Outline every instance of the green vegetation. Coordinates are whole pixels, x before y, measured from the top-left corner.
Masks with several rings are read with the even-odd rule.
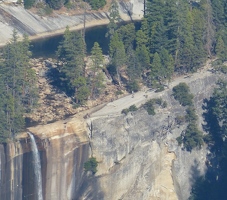
[[[197,125],[194,123],[189,123],[189,124],[186,129],[184,134],[181,134],[181,136],[175,139],[177,140],[179,144],[182,144],[183,142],[184,147],[187,151],[191,151],[194,148],[201,148],[201,147],[203,144],[203,136],[202,132],[198,130]]]
[[[34,6],[35,2],[35,0],[24,0],[24,7],[25,9],[29,9]]]
[[[65,0],[46,0],[46,2],[49,6],[51,8],[55,10],[59,10],[62,6],[63,7],[66,2]]]
[[[48,4],[41,3],[37,3],[36,6],[36,7],[38,10],[37,9],[37,14],[39,14],[41,16],[51,15],[53,13],[53,9],[51,8],[50,7]]]
[[[127,109],[123,109],[121,113],[126,115],[130,112],[134,112],[138,110],[138,108],[134,105],[133,105],[128,108]]]
[[[207,143],[211,156],[207,157],[207,171],[205,175],[198,178],[192,188],[190,200],[209,200],[218,199],[222,200],[226,199],[226,194],[227,174],[227,142],[226,138],[227,134],[227,109],[226,111],[227,103],[226,101],[227,97],[227,83],[224,81],[218,81],[217,86],[212,96],[209,100],[205,100],[205,104],[204,119],[206,122],[204,129],[207,133],[205,140]]]
[[[155,115],[155,104],[161,106],[163,108],[167,107],[167,103],[166,101],[162,102],[164,101],[160,98],[154,98],[156,99],[152,99],[146,102],[143,106],[143,108],[147,111],[149,115]]]
[[[154,102],[151,100],[150,100],[143,105],[143,106],[145,110],[146,110],[149,115],[155,115],[155,113]]]
[[[97,163],[96,158],[92,157],[88,159],[88,161],[84,163],[84,168],[86,172],[89,171],[91,171],[94,175],[97,171],[98,161]]]
[[[180,136],[176,138],[179,144],[183,144],[185,149],[188,151],[190,151],[194,148],[198,147],[199,148],[202,146],[203,142],[203,136],[202,132],[198,129],[197,125],[197,121],[198,117],[197,117],[193,103],[193,96],[190,92],[189,88],[185,83],[181,83],[179,84],[173,88],[173,95],[175,99],[179,101],[182,106],[188,106],[186,110],[186,116],[177,116],[176,120],[177,124],[181,124],[185,121],[189,123],[185,131]]]
[[[173,87],[173,95],[175,99],[179,101],[179,103],[183,106],[191,106],[193,104],[192,99],[193,101],[193,96],[190,92],[189,88],[186,83],[179,83],[177,86]]]
[[[29,64],[29,60],[31,53],[29,50],[29,41],[27,36],[24,36],[23,40],[19,43],[17,33],[14,29],[12,38],[8,44],[4,48],[0,58],[0,111],[1,115],[0,116],[1,120],[0,125],[0,142],[5,142],[9,139],[15,138],[16,134],[23,130],[25,123],[24,117],[24,113],[29,112],[35,107],[38,99],[37,88],[36,89],[37,82],[34,69],[32,70]]]
[[[59,60],[63,61],[63,65],[58,68],[60,76],[58,81],[60,85],[63,89],[64,90],[75,99],[75,103],[78,104],[83,104],[83,102],[87,99],[90,94],[89,89],[89,84],[87,79],[86,78],[84,73],[85,69],[84,56],[85,58],[85,45],[82,37],[79,33],[75,32],[70,32],[68,27],[67,27],[64,34],[64,38],[62,42],[60,44],[58,48],[57,55]],[[95,76],[93,73],[93,84],[95,84]],[[98,66],[96,66],[94,64],[93,68]]]
[[[133,81],[129,81],[127,84],[127,92],[128,90],[131,94],[131,92],[135,92],[139,91],[140,88],[137,80],[131,80]]]
[[[117,4],[116,0],[112,0],[111,3],[109,10],[110,15],[109,16],[109,21],[110,21],[107,27],[108,29],[107,34],[106,32],[106,37],[111,38],[112,38],[113,34],[114,34],[118,27],[117,23],[121,20],[118,8],[118,4]]]
[[[91,96],[93,99],[100,94],[102,88],[104,87],[103,82],[104,78],[102,73],[101,72],[102,68],[104,68],[104,58],[102,52],[102,50],[97,42],[95,42],[91,52],[92,56],[91,54],[92,63],[91,70],[91,75],[89,79],[90,83]]]
[[[94,10],[98,10],[100,8],[104,7],[106,3],[106,1],[104,0],[87,0],[87,2],[92,6],[90,7]]]

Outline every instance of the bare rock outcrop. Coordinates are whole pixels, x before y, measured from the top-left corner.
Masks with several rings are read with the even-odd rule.
[[[157,107],[155,116],[149,116],[144,109],[125,115],[120,114],[121,105],[125,106],[123,99],[111,103],[116,107],[107,106],[97,112],[92,114],[90,119],[86,120],[92,129],[92,133],[90,139],[92,146],[92,155],[98,159],[99,163],[97,178],[100,185],[104,193],[104,199],[176,199],[185,200],[189,197],[192,185],[197,177],[206,173],[206,163],[209,152],[205,144],[204,148],[192,150],[190,153],[177,144],[176,138],[186,129],[187,124],[178,125],[176,121],[177,116],[186,114],[185,109],[175,100],[171,94],[171,88],[180,82],[186,82],[194,95],[194,103],[197,115],[199,116],[199,126],[201,131],[204,122],[202,116],[203,111],[202,107],[204,98],[209,98],[212,93],[216,82],[220,77],[225,78],[220,74],[214,74],[204,68],[202,72],[195,74],[190,77],[182,77],[172,82],[169,89],[158,94],[153,92],[147,93],[148,99],[160,97],[168,103],[166,108]],[[141,94],[135,94],[134,98],[130,97],[124,99],[128,102],[128,107],[133,104],[139,105],[147,100],[143,99]]]
[[[1,34],[0,42],[0,46],[1,46],[7,43],[11,37],[13,29],[17,30],[20,37],[24,34],[26,34],[32,39],[34,39],[52,35],[61,34],[64,32],[66,26],[69,26],[71,30],[79,30],[83,29],[84,14],[80,12],[76,14],[69,14],[69,12],[57,13],[51,16],[42,16],[35,13],[29,10],[24,9],[21,5],[7,4],[0,1],[0,36]],[[143,1],[139,0],[131,0],[126,3],[124,1],[120,1],[119,12],[123,21],[138,20],[142,19],[143,15]],[[106,11],[87,11],[86,18],[86,27],[92,27],[100,25],[108,24],[109,22],[108,15],[110,14]]]

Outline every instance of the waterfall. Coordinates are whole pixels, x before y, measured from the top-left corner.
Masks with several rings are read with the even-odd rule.
[[[34,136],[30,133],[28,131],[29,137],[30,135],[31,141],[32,153],[34,161],[35,180],[37,188],[38,196],[38,200],[43,200],[42,189],[42,184],[41,167],[40,158],[37,146],[35,140]]]

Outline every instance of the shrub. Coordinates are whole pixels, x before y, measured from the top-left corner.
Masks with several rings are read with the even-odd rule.
[[[191,151],[192,149],[198,147],[200,149],[203,144],[203,136],[201,131],[199,131],[195,123],[191,123],[187,126],[184,136],[183,134],[175,139],[177,140],[179,145],[181,145],[183,142],[184,147],[187,151]]]
[[[25,9],[29,9],[35,4],[35,0],[24,0],[24,7]]]
[[[117,95],[122,95],[124,93],[120,90],[117,90],[115,93],[115,95],[119,96]]]
[[[180,125],[184,123],[185,122],[185,118],[186,117],[182,116],[178,115],[180,116],[176,116],[175,120],[178,125]]]
[[[227,66],[225,65],[221,65],[220,67],[220,71],[225,74],[227,74]]]
[[[100,8],[104,7],[106,3],[106,1],[104,0],[88,0],[87,2],[89,3],[93,10],[98,10]]]
[[[129,111],[131,112],[136,111],[139,109],[134,105],[133,105],[129,107]]]
[[[173,95],[175,99],[179,101],[179,103],[183,106],[187,106],[188,104],[188,106],[192,105],[192,102],[193,96],[190,92],[189,87],[185,84],[187,83],[179,83],[177,86],[173,87]]]
[[[50,5],[46,5],[44,8],[44,11],[45,15],[50,15],[54,12],[53,11],[49,6]]]
[[[160,106],[162,103],[162,99],[160,98],[156,98],[152,100],[154,101],[154,103]]]
[[[165,100],[162,105],[162,108],[166,108],[167,106],[167,102]]]
[[[186,116],[185,117],[187,122],[196,122],[198,118],[196,114],[195,109],[195,108],[191,106],[187,108],[186,111]]]
[[[121,113],[127,115],[129,111],[129,109],[123,109]]]
[[[148,113],[150,115],[155,115],[154,104],[153,106],[154,102],[153,100],[151,100],[147,101],[143,106],[144,108]]]
[[[86,172],[89,171],[91,171],[94,175],[97,171],[98,161],[97,163],[96,158],[92,157],[88,159],[88,161],[84,163],[84,168]]]
[[[138,83],[135,79],[134,81],[129,81],[127,85],[127,88],[128,92],[133,92],[131,91],[135,92],[139,91],[140,88]]]
[[[133,112],[138,110],[138,108],[134,105],[130,106],[129,108],[125,109],[123,109],[121,113],[126,115],[130,112]]]
[[[155,91],[156,93],[164,91],[165,89],[163,85],[159,85]]]
[[[65,3],[65,0],[46,0],[46,2],[50,7],[51,8],[55,10],[59,10]]]

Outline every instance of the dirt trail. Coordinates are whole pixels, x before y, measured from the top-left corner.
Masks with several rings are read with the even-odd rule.
[[[166,90],[172,90],[172,88],[181,82],[189,83],[193,81],[198,79],[202,79],[207,76],[210,76],[212,73],[210,69],[212,68],[210,64],[212,60],[208,60],[204,66],[204,67],[199,70],[195,73],[188,75],[181,76],[174,79],[172,81],[168,86],[170,88],[166,88],[163,92],[156,93],[154,90],[152,91],[146,88],[146,90],[137,92],[132,97],[132,94],[114,101],[109,103],[104,107],[91,115],[91,118],[97,118],[102,117],[119,115],[123,109],[127,108],[132,105],[140,106],[148,100],[154,98],[156,98],[161,97]]]

